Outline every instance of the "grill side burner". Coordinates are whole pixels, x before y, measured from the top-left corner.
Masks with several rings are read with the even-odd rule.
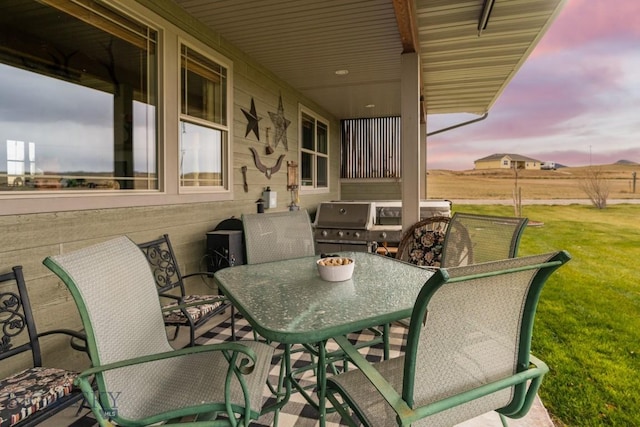
[[[379,244],[395,246],[399,243],[402,235],[401,210],[401,201],[336,201],[334,202],[323,202],[318,207],[314,224],[314,236],[318,252],[357,251],[374,252]],[[451,216],[451,203],[447,201],[421,201],[421,219],[433,216]]]

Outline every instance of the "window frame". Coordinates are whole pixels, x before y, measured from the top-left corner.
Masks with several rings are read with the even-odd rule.
[[[189,28],[180,28],[166,18],[137,2],[124,4],[113,0],[101,0],[99,1],[127,17],[148,26],[157,32],[157,127],[157,156],[158,190],[136,190],[73,192],[31,192],[0,194],[0,216],[38,213],[169,205],[234,200],[233,170],[234,76],[233,61],[219,52],[214,41],[207,35],[197,38],[189,32]],[[228,134],[226,160],[226,188],[213,190],[209,187],[204,189],[189,191],[180,191],[179,158],[180,145],[178,141],[180,105],[179,95],[180,89],[180,53],[178,39],[193,46],[201,53],[212,58],[227,68],[227,118]]]
[[[176,161],[178,162],[176,179],[179,194],[229,194],[233,186],[232,180],[233,160],[232,152],[233,130],[233,78],[232,74],[233,66],[232,62],[217,52],[201,43],[185,37],[178,37],[177,50],[177,67],[178,79],[177,88],[178,92],[177,113],[178,138],[177,142]],[[206,120],[183,113],[181,108],[182,98],[182,46],[194,51],[198,54],[226,69],[226,96],[225,103],[226,125]],[[220,131],[226,134],[226,141],[222,142],[221,166],[222,170],[222,186],[182,186],[181,181],[180,152],[181,148],[180,135],[183,120],[187,123]]]
[[[300,165],[298,173],[300,193],[307,194],[314,194],[329,193],[331,186],[331,141],[330,122],[325,118],[311,109],[299,103],[298,108],[298,121],[299,147],[298,160]],[[314,150],[307,149],[303,147],[303,127],[302,125],[303,115],[307,115],[315,120],[315,127]],[[309,153],[313,155],[313,162],[314,166],[313,173],[313,186],[303,186],[302,183],[303,164],[302,159],[303,153]],[[318,151],[317,142],[317,123],[319,122],[326,126],[327,139],[326,143],[327,147],[327,154]],[[318,187],[317,156],[326,158],[327,169],[326,172],[327,182],[326,186]]]

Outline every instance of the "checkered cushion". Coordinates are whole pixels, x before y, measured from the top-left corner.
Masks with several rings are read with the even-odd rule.
[[[73,372],[55,368],[36,367],[24,370],[0,381],[0,427],[12,426],[51,405],[58,400],[70,394],[73,389],[73,382],[77,375]]]
[[[186,310],[192,318],[193,322],[197,322],[198,320],[222,305],[223,301],[216,301],[211,303],[205,303],[195,306],[187,307]],[[164,312],[164,319],[166,324],[189,324],[188,320],[181,310],[177,309]],[[208,301],[220,297],[212,295],[187,295],[183,300],[183,304],[190,304],[202,301]],[[169,308],[178,305],[178,301],[163,305],[163,309]]]

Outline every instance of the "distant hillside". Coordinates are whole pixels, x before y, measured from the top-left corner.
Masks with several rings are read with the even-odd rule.
[[[615,164],[622,165],[636,165],[639,163],[628,160],[624,160],[624,159],[616,162]]]

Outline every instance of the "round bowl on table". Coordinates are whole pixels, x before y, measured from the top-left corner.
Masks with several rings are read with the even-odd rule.
[[[317,260],[316,264],[321,278],[326,281],[335,282],[349,280],[353,274],[355,263],[353,259],[346,257],[328,257]]]

